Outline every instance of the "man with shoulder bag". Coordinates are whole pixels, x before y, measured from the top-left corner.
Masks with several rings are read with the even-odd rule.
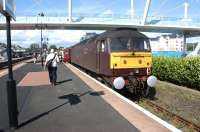
[[[54,49],[51,49],[50,52],[46,58],[45,65],[45,67],[47,67],[49,74],[49,79],[53,87],[54,86],[56,85],[57,77],[57,65],[59,61],[59,59],[56,53],[54,53]]]

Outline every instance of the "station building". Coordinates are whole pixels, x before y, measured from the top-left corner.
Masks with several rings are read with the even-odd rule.
[[[182,35],[175,34],[171,34],[169,35],[162,35],[154,38],[150,38],[150,42],[152,51],[183,51],[184,49],[183,50],[184,44],[184,39]]]

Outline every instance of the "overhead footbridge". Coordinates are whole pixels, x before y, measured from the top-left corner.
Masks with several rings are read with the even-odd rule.
[[[14,30],[35,30],[43,28],[43,29],[52,30],[64,30],[68,29],[83,30],[106,30],[118,28],[129,28],[138,29],[139,31],[150,32],[173,32],[177,31],[178,32],[195,33],[199,34],[200,28],[200,21],[196,20],[185,19],[179,18],[168,18],[162,17],[164,18],[148,17],[148,18],[145,24],[142,23],[142,17],[139,17],[131,18],[127,15],[121,15],[111,16],[107,15],[101,16],[93,16],[85,14],[79,14],[74,16],[70,22],[67,16],[46,16],[41,18],[37,16],[18,16],[16,17],[16,21],[12,21],[11,24],[11,29]],[[5,18],[4,17],[0,17],[0,30],[5,30],[6,28]]]

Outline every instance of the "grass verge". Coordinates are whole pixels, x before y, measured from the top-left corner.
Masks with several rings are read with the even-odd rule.
[[[200,92],[183,87],[178,86],[170,83],[159,81],[158,82],[156,86],[156,92],[157,90],[156,99],[152,102],[166,109],[171,112],[180,116],[187,120],[192,122],[199,126],[200,126]],[[162,113],[157,112],[156,110],[151,108],[151,107],[144,103],[140,102],[140,105],[147,109],[161,118],[174,125],[184,131],[190,132],[191,130],[182,124],[178,123],[178,125],[174,120],[173,122],[172,118]]]

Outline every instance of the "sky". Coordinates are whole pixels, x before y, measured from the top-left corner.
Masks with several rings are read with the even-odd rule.
[[[93,14],[107,12],[109,11],[114,13],[115,14],[126,14],[130,12],[130,6],[131,0],[72,0],[73,8],[73,12],[74,14],[78,13],[82,13]],[[48,15],[53,14],[67,14],[68,6],[68,0],[16,0],[16,15],[36,15],[40,12],[43,12]],[[190,17],[199,17],[200,15],[200,10],[199,8],[200,4],[200,0],[151,0],[150,14],[148,15],[153,15],[169,17],[182,17],[184,9],[183,5],[185,1],[188,1],[190,9],[189,10]],[[146,0],[134,0],[135,15],[140,17],[143,13],[144,8]]]
[[[72,0],[73,8],[72,15],[81,14],[88,14],[90,15],[101,14],[128,15],[130,14],[130,6],[131,0]],[[44,12],[45,16],[56,16],[54,15],[63,16],[67,16],[68,10],[68,0],[16,0],[16,17],[21,16],[37,16],[40,12]],[[200,18],[200,0],[152,0],[151,5],[149,11],[149,16],[169,17],[173,17],[182,18],[184,11],[184,7],[183,5],[185,1],[188,1],[189,5],[189,18],[195,19]],[[74,44],[78,42],[83,35],[87,32],[95,32],[93,31],[89,31],[67,30],[63,30],[54,31],[48,30],[43,32],[43,36],[49,38],[49,44],[57,44],[58,46],[62,46],[67,47]],[[24,47],[28,47],[32,43],[40,43],[40,31],[36,30],[29,30],[27,31],[12,31],[12,41],[14,44],[18,44]],[[142,16],[144,9],[146,0],[134,0],[134,6],[135,16]],[[6,32],[4,31],[0,31],[0,41],[5,42],[5,38]],[[148,34],[148,35],[152,36],[152,34]],[[99,33],[103,31],[98,31]],[[153,34],[155,36],[157,34]]]

